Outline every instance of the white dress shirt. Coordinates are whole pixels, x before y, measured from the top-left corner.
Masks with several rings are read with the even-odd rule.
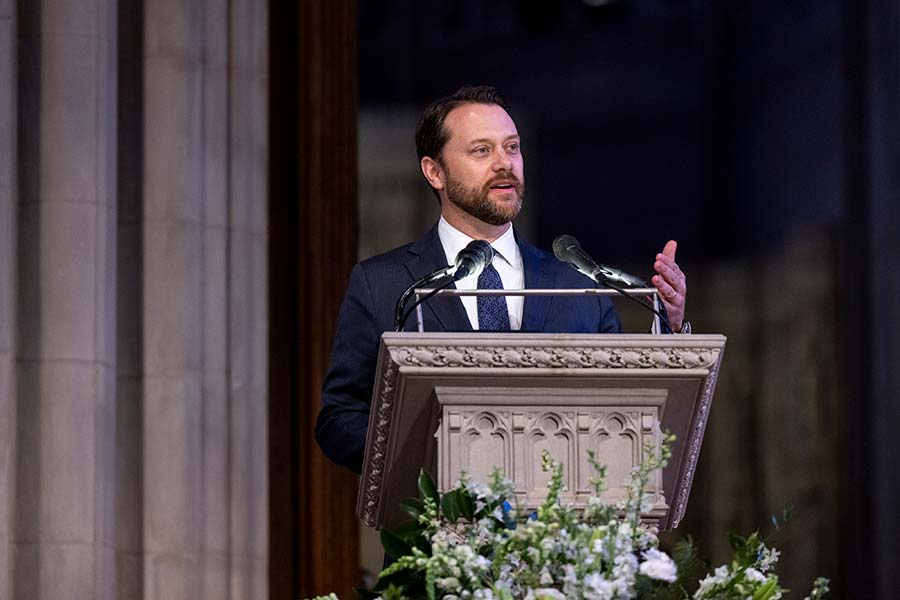
[[[524,289],[524,269],[521,253],[515,240],[512,225],[507,231],[491,244],[495,251],[492,264],[500,276],[504,289]],[[438,234],[447,259],[447,264],[454,264],[457,254],[470,243],[473,239],[452,226],[441,216],[438,225]],[[524,301],[523,296],[506,296],[511,330],[521,329]],[[473,330],[479,329],[476,296],[460,296]],[[477,276],[473,275],[456,282],[456,289],[472,290],[477,289]]]

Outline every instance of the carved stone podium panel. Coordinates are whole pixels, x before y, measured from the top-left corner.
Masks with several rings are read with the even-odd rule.
[[[641,462],[646,446],[657,448],[663,430],[677,434],[670,463],[648,486],[650,505],[644,517],[666,530],[676,527],[684,514],[725,343],[724,336],[473,333],[384,333],[382,340],[357,507],[358,516],[370,527],[394,526],[404,518],[399,501],[417,495],[416,477],[423,466],[434,475],[441,490],[451,487],[463,469],[482,482],[496,465],[513,481],[519,504],[534,509],[546,497],[548,476],[541,471],[540,453],[546,448],[563,465],[566,488],[561,500],[577,505],[585,503],[593,471],[587,460],[587,449],[593,449],[599,461],[608,465],[606,499],[613,502],[624,498],[624,483],[633,467]]]
[[[438,432],[438,484],[441,489],[451,488],[463,469],[476,481],[486,483],[493,469],[498,466],[513,483],[519,504],[529,510],[536,509],[547,496],[549,474],[542,472],[541,454],[545,449],[564,466],[565,491],[561,495],[561,501],[584,505],[591,491],[590,479],[597,476],[588,459],[587,452],[590,448],[608,468],[604,498],[612,502],[623,500],[627,493],[624,485],[633,467],[641,463],[646,446],[658,449],[661,433],[659,426],[667,395],[664,390],[648,389],[489,388],[453,388],[437,387],[434,392],[441,409],[441,420]],[[653,507],[648,516],[659,520],[667,508],[663,494],[661,475],[650,481],[647,490]]]

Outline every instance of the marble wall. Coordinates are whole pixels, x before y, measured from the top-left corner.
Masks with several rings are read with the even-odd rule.
[[[267,594],[266,267],[267,18],[265,5],[247,0],[192,2],[188,0],[4,0],[0,6],[0,410],[0,598],[260,598]]]

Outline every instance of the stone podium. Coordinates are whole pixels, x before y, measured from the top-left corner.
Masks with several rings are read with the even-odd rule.
[[[650,501],[642,518],[666,530],[676,528],[685,512],[725,344],[724,335],[708,335],[471,333],[386,333],[382,336],[356,513],[369,527],[393,527],[405,519],[399,502],[417,495],[416,479],[420,468],[428,469],[442,490],[452,487],[463,469],[477,481],[484,481],[495,465],[513,482],[519,506],[535,509],[546,496],[549,475],[541,471],[541,452],[545,449],[564,466],[565,490],[560,500],[583,506],[590,492],[589,479],[595,475],[586,453],[593,448],[598,460],[608,466],[604,499],[614,502],[625,497],[624,483],[633,467],[642,462],[645,451],[657,448],[664,431],[676,434],[668,466],[651,478],[646,491]]]

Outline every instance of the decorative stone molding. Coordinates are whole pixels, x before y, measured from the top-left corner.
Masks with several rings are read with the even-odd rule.
[[[378,408],[375,417],[375,428],[369,427],[369,436],[374,430],[374,437],[367,445],[371,445],[372,450],[371,459],[367,462],[370,466],[366,479],[365,492],[365,499],[366,514],[373,514],[377,507],[383,478],[388,438],[392,417],[394,393],[394,385],[398,371],[398,365],[391,361],[387,361],[384,366],[382,378],[379,386],[380,390]]]
[[[686,511],[690,490],[698,461],[718,374],[718,368],[711,371],[705,382],[699,404],[696,417],[689,434],[687,455],[685,463],[686,468],[678,489],[677,497],[672,518],[672,529],[678,526]]]
[[[433,346],[397,347],[390,349],[391,359],[400,366],[424,367],[509,368],[574,368],[597,369],[708,368],[718,362],[719,350],[706,348],[628,347],[619,348],[565,347],[550,348],[539,346],[518,346],[508,347],[486,346],[470,346],[464,347],[431,345]]]

